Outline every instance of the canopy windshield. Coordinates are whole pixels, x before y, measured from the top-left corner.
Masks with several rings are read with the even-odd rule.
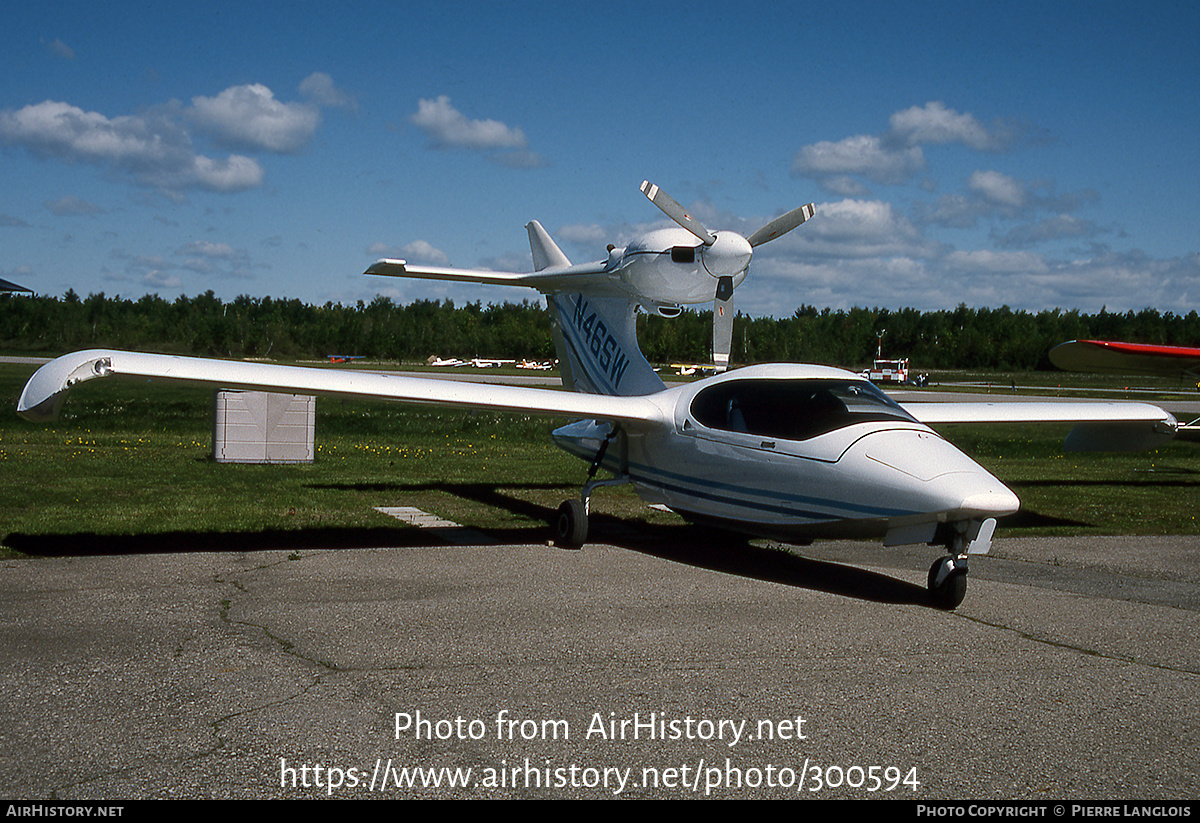
[[[918,422],[901,407],[873,385],[862,380],[765,380],[736,380],[720,383],[700,391],[692,401],[691,413],[701,425],[714,429],[788,440],[804,440],[841,428],[864,422],[890,421],[912,423]]]

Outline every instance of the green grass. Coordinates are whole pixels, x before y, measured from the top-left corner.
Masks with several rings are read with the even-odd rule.
[[[431,410],[393,404],[317,400],[317,459],[313,464],[271,466],[219,464],[212,460],[211,393],[204,390],[98,381],[75,390],[55,424],[33,424],[15,416],[16,398],[34,366],[0,365],[0,556],[46,551],[132,550],[155,548],[256,544],[272,539],[284,545],[332,543],[374,545],[405,538],[406,529],[373,507],[411,505],[464,524],[520,540],[546,539],[545,519],[586,480],[587,465],[555,448],[547,435],[561,421],[499,414]],[[1003,527],[1003,534],[1199,534],[1194,512],[1200,482],[1199,445],[1173,444],[1150,454],[1062,454],[1066,426],[944,426],[944,434],[1010,485],[1024,501],[1023,515]],[[647,509],[628,487],[601,490],[593,499],[593,510],[632,521],[677,522],[672,516]]]
[[[173,540],[199,534],[213,540],[290,532],[320,540],[379,543],[379,530],[401,529],[397,521],[374,510],[376,506],[412,505],[468,526],[521,535],[527,540],[547,538],[545,523],[562,500],[575,494],[586,479],[587,465],[553,446],[548,433],[563,421],[514,415],[427,410],[403,405],[319,399],[316,427],[317,455],[313,464],[271,465],[220,464],[212,460],[212,399],[210,391],[166,386],[95,382],[73,391],[58,422],[34,425],[13,412],[21,388],[34,368],[0,364],[0,555],[18,553],[34,537],[55,538],[60,549],[70,536],[94,543],[99,536],[169,535]],[[624,517],[664,518],[646,509],[628,488],[605,491],[596,508]]]

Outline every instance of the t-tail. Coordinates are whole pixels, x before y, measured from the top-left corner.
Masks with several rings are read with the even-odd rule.
[[[553,291],[546,294],[563,385],[570,390],[604,395],[646,395],[662,390],[665,386],[639,349],[636,333],[636,303],[624,297],[595,296],[582,292]],[[570,261],[540,224],[533,220],[527,226],[535,271],[570,266]]]

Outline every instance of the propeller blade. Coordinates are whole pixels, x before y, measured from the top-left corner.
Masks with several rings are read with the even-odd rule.
[[[721,299],[720,294],[720,285],[718,289],[718,298],[714,301],[713,312],[713,356],[714,364],[716,372],[724,372],[728,366],[732,343],[734,311],[732,303],[732,283],[729,282],[729,299]],[[721,280],[731,280],[731,278],[721,278]]]
[[[771,221],[755,232],[747,239],[751,247],[755,247],[772,240],[790,231],[815,215],[815,206],[810,203],[793,210]]]
[[[640,188],[643,193],[670,218],[699,239],[707,246],[711,246],[716,240],[715,236],[710,233],[704,225],[690,216],[679,203],[649,181],[643,181]]]
[[[723,276],[718,279],[717,288],[715,294],[717,300],[722,301],[727,301],[732,298],[734,287],[732,276]]]

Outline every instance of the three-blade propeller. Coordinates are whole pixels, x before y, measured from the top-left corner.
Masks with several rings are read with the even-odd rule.
[[[734,278],[747,270],[753,249],[782,235],[799,226],[815,214],[814,205],[810,203],[790,211],[763,226],[747,238],[732,232],[713,233],[691,215],[675,200],[649,181],[643,181],[640,190],[672,220],[699,239],[703,245],[698,251],[705,267],[716,279],[713,312],[713,350],[714,364],[718,371],[725,371],[731,350],[734,312],[732,301],[735,285]]]

